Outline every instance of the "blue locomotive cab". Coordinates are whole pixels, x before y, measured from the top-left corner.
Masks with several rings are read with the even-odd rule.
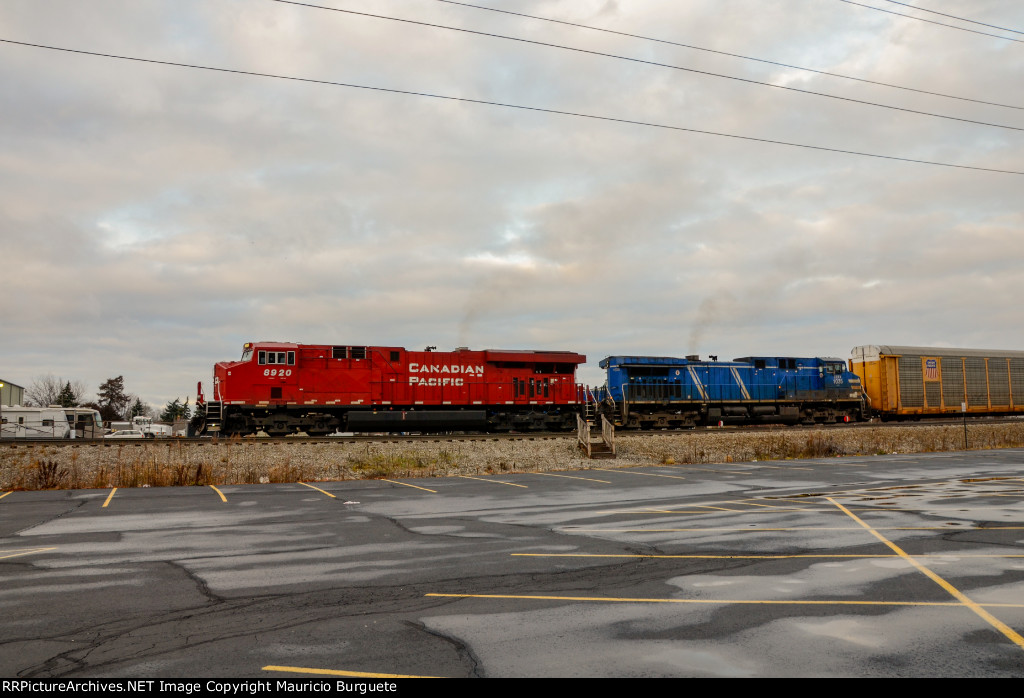
[[[804,400],[819,400],[860,399],[860,378],[848,371],[844,360],[836,358],[806,357],[742,357],[734,361],[751,365],[757,377],[757,383],[761,385],[777,384],[777,399]]]
[[[614,420],[623,426],[635,428],[661,428],[712,424],[764,422],[795,423],[847,421],[861,418],[862,409],[859,377],[846,370],[845,363],[839,359],[811,357],[744,357],[729,361],[703,361],[694,355],[685,358],[665,357],[612,356],[600,361],[600,367],[606,371],[606,404],[615,403]]]

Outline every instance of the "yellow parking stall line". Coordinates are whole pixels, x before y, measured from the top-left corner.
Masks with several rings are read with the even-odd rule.
[[[752,513],[739,509],[733,509],[709,505],[692,505],[696,509],[653,509],[653,508],[626,510],[607,510],[598,512],[602,514],[706,514],[710,512],[706,510],[724,511],[738,513]]]
[[[646,559],[790,559],[794,558],[853,559],[876,558],[899,558],[895,553],[889,554],[777,554],[747,555],[725,554],[721,555],[683,554],[676,555],[664,554],[593,554],[571,553],[511,553],[510,556],[535,557],[581,558],[623,558]],[[987,558],[999,559],[1010,558],[1024,558],[1024,554],[968,554],[942,553],[916,556],[922,558],[944,559]]]
[[[972,600],[934,572],[920,563],[894,543],[885,538],[872,527],[833,499],[828,500],[857,522],[860,526],[906,561],[941,587],[961,603],[995,628],[1020,648],[1024,650],[1024,637],[986,611],[982,606]]]
[[[216,487],[212,485],[209,485],[220,497],[222,501],[226,503],[226,498],[224,494]]]
[[[511,553],[510,556],[533,557],[578,558],[616,558],[639,559],[778,559],[809,558],[836,559],[889,558],[898,557],[894,554],[797,554],[733,555],[710,555],[688,554],[673,555],[667,554],[582,554],[564,553],[560,554],[550,553]]]
[[[474,477],[462,475],[457,476],[463,478],[499,484],[524,488],[528,488],[528,486],[500,481]]]
[[[789,502],[785,506],[773,504],[766,504],[751,500],[736,500],[736,503],[742,504],[748,506],[755,506],[786,511],[806,511],[821,510],[825,508],[820,505],[809,503],[809,506],[795,506]]]
[[[106,508],[109,504],[114,495],[118,488],[114,486],[106,499],[103,504],[101,508]]]
[[[637,472],[627,469],[616,469],[594,468],[592,470],[597,470],[614,473],[623,473],[646,476],[658,477],[674,479],[688,479],[680,476],[667,475],[651,473]]]
[[[769,465],[755,461],[750,463],[751,467],[772,469],[793,470],[814,470],[814,468],[799,466],[781,466]]]
[[[626,510],[602,510],[595,513],[603,515],[616,514],[626,514],[630,515],[647,514],[657,515],[666,514],[675,514],[679,513],[688,514],[707,513],[705,512],[679,510],[661,510],[648,508],[639,510],[634,509]]]
[[[675,469],[690,470],[709,470],[715,472],[728,472],[738,474],[749,474],[752,470],[762,468],[790,470],[813,470],[813,468],[797,466],[775,466],[769,465],[756,461],[750,461],[752,462],[708,464],[704,466],[661,466]],[[740,466],[747,466],[746,470],[734,470]]]
[[[57,549],[54,547],[45,547],[41,548],[28,548],[20,549],[0,550],[0,559],[6,559],[26,555],[50,551]]]
[[[680,509],[659,509],[651,508],[620,510],[605,510],[597,513],[606,514],[644,514],[648,513],[655,514],[705,514],[710,513],[705,509],[714,509],[745,514],[762,513],[756,510],[740,508],[731,508],[724,506],[690,504],[689,506],[696,508]],[[758,504],[741,500],[726,502],[722,504],[730,504],[742,507],[755,506],[765,507],[774,511],[791,512],[816,511],[832,511],[832,509],[817,505],[801,507],[797,506],[782,506]],[[892,511],[888,509],[884,511]]]
[[[701,527],[679,528],[624,528],[620,529],[610,528],[579,528],[567,526],[557,530],[576,532],[626,532],[641,533],[664,532],[754,532],[777,531],[843,531],[860,530],[857,526],[837,527],[820,527],[808,526],[759,528],[761,527]],[[1024,530],[1024,526],[998,527],[962,527],[958,526],[906,527],[888,526],[890,527],[876,527],[877,530],[893,530],[904,531],[927,530],[957,531]]]
[[[709,467],[683,466],[661,465],[660,468],[673,470],[688,471],[720,473],[741,475],[750,473],[749,471],[741,470],[733,470]]]
[[[807,527],[803,528],[788,527],[772,528],[730,527],[669,528],[624,528],[620,529],[610,528],[576,528],[570,526],[555,530],[570,532],[605,533],[656,533],[679,532],[771,532],[805,530],[813,531],[826,530],[858,530],[854,527],[850,527],[838,529],[823,529]]]
[[[437,491],[423,487],[402,482],[393,480],[385,479],[381,479],[381,481],[405,486],[422,490],[427,491],[432,493],[436,493]]]
[[[305,486],[318,491],[332,498],[336,498],[336,496],[322,489],[308,484],[303,482],[298,482],[298,484]]]
[[[390,678],[394,679],[417,678],[442,678],[444,677],[379,673],[336,670],[316,668],[284,666],[269,665],[262,667],[262,671],[271,671],[320,675],[340,676],[358,678]]]
[[[959,603],[950,601],[932,602],[897,601],[841,600],[768,600],[746,599],[672,599],[658,598],[600,597],[536,595],[467,594],[462,593],[426,593],[426,597],[447,598],[533,600],[544,601],[565,601],[619,603],[646,603],[724,605],[738,604],[761,605],[861,606],[921,606],[960,607]],[[1024,604],[985,604],[990,606],[1024,608]]]
[[[609,481],[607,481],[577,476],[573,476],[558,474],[548,473],[544,472],[536,473],[536,474],[548,476],[589,481],[605,484],[613,484]]]
[[[2,499],[7,496],[11,494],[12,494],[13,491],[9,491],[0,495],[0,499]]]

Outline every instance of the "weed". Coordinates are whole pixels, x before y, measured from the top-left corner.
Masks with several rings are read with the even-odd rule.
[[[60,467],[56,460],[48,460],[38,461],[34,463],[35,467],[33,489],[46,490],[60,488],[68,474],[67,469]]]
[[[290,459],[286,459],[281,465],[270,467],[268,474],[268,478],[269,482],[279,483],[286,482],[295,482],[306,479],[305,474],[305,469],[301,466],[292,466]]]

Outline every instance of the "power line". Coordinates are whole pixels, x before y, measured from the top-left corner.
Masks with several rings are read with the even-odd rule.
[[[1024,32],[1009,28],[968,19],[954,15],[940,12],[896,0],[885,0],[885,1],[920,11],[947,17],[961,21],[1019,34],[1024,34]]]
[[[718,73],[614,54],[493,33],[357,11],[323,6],[292,0],[271,0],[279,3],[352,15],[379,19],[500,39],[593,55],[720,78],[751,84],[870,106],[937,118],[1017,131],[1024,131],[1024,128],[934,113],[841,96]]]
[[[620,118],[460,97],[382,87],[273,74],[119,55],[24,42],[0,38],[0,42],[16,45],[56,51],[144,63],[285,80],[315,84],[319,84],[437,99],[448,101],[499,107],[582,118],[683,132],[696,133],[753,142],[757,142],[829,152],[905,162],[1005,174],[1024,175],[1024,171],[1017,171],[924,160],[805,144],[684,127]]]
[[[747,60],[833,77],[885,87],[957,100],[1013,109],[1024,109],[1022,106],[1011,105],[914,88],[826,71],[814,69],[733,53],[667,40],[619,31],[556,19],[450,0],[435,0],[435,1],[469,8],[516,16],[594,31],[648,41]]]
[[[838,0],[841,2],[874,10],[919,21],[946,27],[963,31],[1020,43],[1024,43],[1024,40],[989,33],[958,26],[901,13],[876,7],[851,0]]]

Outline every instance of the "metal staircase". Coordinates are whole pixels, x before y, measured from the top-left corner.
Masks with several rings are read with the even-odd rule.
[[[590,423],[578,415],[577,419],[578,425],[578,443],[582,451],[588,459],[612,459],[616,457],[616,451],[614,435],[614,427],[602,414],[601,419],[601,430],[599,435],[592,436],[592,429]]]

